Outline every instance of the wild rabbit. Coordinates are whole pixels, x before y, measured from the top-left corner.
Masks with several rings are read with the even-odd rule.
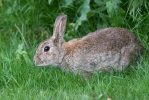
[[[82,73],[80,74],[87,73],[91,73],[95,70],[101,72],[105,71],[118,70],[122,70],[128,66],[134,57],[138,58],[139,53],[143,50],[143,48],[140,42],[134,34],[127,30],[123,28],[106,28],[90,33],[82,38],[74,39],[67,42],[66,43],[63,37],[64,37],[65,30],[66,26],[67,16],[63,14],[60,14],[56,19],[54,26],[53,35],[51,38],[45,40],[39,44],[38,48],[34,57],[34,61],[36,66],[46,66],[50,65],[54,66],[58,66],[62,69],[68,69],[75,73]]]

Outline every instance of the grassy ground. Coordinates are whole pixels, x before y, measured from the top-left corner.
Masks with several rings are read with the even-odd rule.
[[[19,0],[13,0],[17,2],[16,5],[6,0],[5,2],[0,0],[0,5],[1,9],[0,16],[0,100],[105,100],[110,97],[113,100],[147,100],[149,97],[149,64],[148,57],[149,59],[148,46],[149,48],[148,39],[148,34],[149,30],[148,19],[146,19],[149,15],[143,16],[137,24],[131,23],[132,25],[129,26],[129,21],[126,19],[126,25],[124,25],[132,31],[136,33],[143,44],[145,49],[145,55],[141,57],[141,61],[134,64],[130,65],[131,68],[122,72],[106,73],[95,73],[90,79],[86,80],[81,76],[77,75],[77,77],[70,72],[65,72],[57,68],[44,67],[40,68],[35,66],[33,60],[34,53],[39,42],[46,38],[47,33],[48,31],[51,36],[52,32],[52,26],[55,18],[60,12],[58,11],[53,15],[52,9],[48,16],[47,5],[45,9],[41,8],[37,11],[38,5],[35,11],[34,8],[36,4],[42,2],[34,2],[33,5],[31,1],[25,5],[18,5],[21,4]],[[89,25],[79,30],[78,35],[82,32],[85,32],[85,30]],[[72,36],[65,36],[69,39],[76,37],[73,33]],[[66,32],[72,32],[71,28],[70,26]],[[41,30],[37,30],[35,29],[41,25]],[[48,17],[50,17],[48,23],[50,23],[48,26],[47,21]],[[11,8],[11,7],[15,7],[15,11]],[[73,15],[73,13],[69,13],[69,15]],[[96,22],[96,19],[92,20]],[[83,36],[86,33],[82,33]],[[42,17],[40,20],[40,15]],[[44,12],[47,12],[45,15]]]

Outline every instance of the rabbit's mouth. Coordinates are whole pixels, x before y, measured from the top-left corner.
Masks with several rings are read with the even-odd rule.
[[[56,62],[55,62],[51,64],[50,65],[49,61],[42,61],[38,56],[38,60],[37,58],[35,59],[34,60],[35,65],[38,66],[59,66],[60,63]]]
[[[36,66],[45,66],[44,62],[37,56],[34,56],[34,62]]]
[[[35,63],[36,66],[48,66],[50,64],[47,64],[44,62],[40,60],[41,61],[36,60]]]
[[[38,66],[45,66],[45,64],[40,60],[34,60],[35,65]]]

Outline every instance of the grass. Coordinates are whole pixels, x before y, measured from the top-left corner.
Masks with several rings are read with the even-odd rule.
[[[39,42],[46,38],[47,32],[51,35],[52,34],[51,30],[52,30],[53,21],[60,11],[54,9],[49,12],[48,6],[40,8],[39,3],[40,5],[41,1],[35,2],[29,1],[24,5],[18,0],[13,0],[18,3],[14,6],[12,2],[5,0],[1,5],[1,0],[0,1],[0,48],[0,100],[105,100],[110,97],[113,100],[147,100],[149,97],[149,64],[148,57],[149,59],[148,46],[149,48],[148,39],[148,35],[149,29],[148,20],[149,12],[147,12],[147,15],[140,15],[141,17],[138,16],[139,22],[135,24],[135,22],[130,22],[125,19],[126,23],[125,27],[136,33],[143,44],[145,49],[145,53],[142,57],[140,62],[130,65],[130,69],[121,72],[105,73],[96,73],[86,81],[82,76],[78,75],[75,76],[72,72],[64,71],[54,67],[35,67],[33,60],[34,53]],[[78,29],[78,33],[74,34],[71,34],[73,32],[69,24],[67,32],[73,36],[67,36],[68,39],[74,38],[78,35],[84,35],[84,30],[91,25],[92,26],[88,20],[88,25]],[[41,30],[37,30],[34,28],[40,27],[39,26],[43,28]],[[74,14],[69,12],[68,14],[72,15]],[[23,42],[27,41],[27,45]],[[70,21],[69,17],[67,21]],[[92,20],[96,21],[96,18]],[[13,12],[14,8],[16,10]],[[128,25],[131,23],[133,25]],[[18,4],[19,6],[15,6]]]

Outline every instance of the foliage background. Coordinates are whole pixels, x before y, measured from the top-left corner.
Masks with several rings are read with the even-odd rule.
[[[148,89],[149,91],[149,78],[148,58],[149,40],[149,2],[146,0],[79,0],[14,0],[0,0],[0,96],[0,100],[13,100],[28,99],[26,100],[34,99],[39,100],[44,99],[42,100],[52,99],[56,100],[62,99],[67,100],[76,99],[97,100],[110,98],[120,100],[118,99],[124,100],[133,99],[137,100],[149,98]],[[61,13],[65,13],[68,17],[67,28],[65,38],[67,41],[74,38],[78,38],[83,36],[98,29],[109,27],[123,27],[128,29],[138,36],[143,45],[145,49],[145,53],[140,62],[131,66],[133,69],[119,73],[109,73],[95,74],[92,78],[87,81],[80,76],[75,76],[69,72],[64,72],[56,68],[36,68],[32,60],[38,43],[52,35],[53,25],[55,18]],[[137,65],[137,69],[133,67]]]

